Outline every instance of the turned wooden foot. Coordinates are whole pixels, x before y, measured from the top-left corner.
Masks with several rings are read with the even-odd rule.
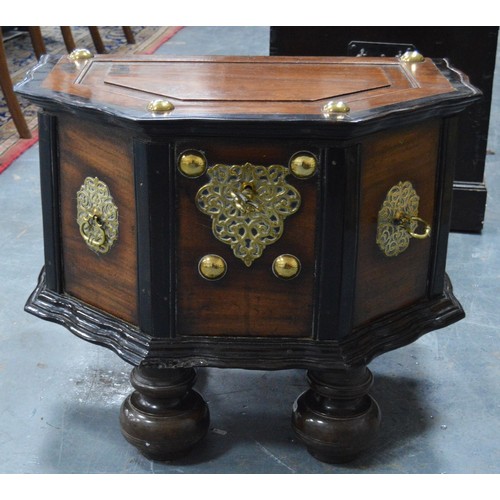
[[[199,394],[191,389],[196,377],[195,369],[162,369],[141,366],[132,369],[131,382],[135,390],[123,403],[120,412],[120,422],[123,436],[148,458],[156,460],[169,460],[182,457],[194,448],[205,436],[209,426],[209,411],[207,405]]]
[[[377,435],[381,417],[379,408],[375,400],[367,394],[373,382],[373,376],[366,367],[353,369],[323,372],[308,371],[308,382],[311,388],[300,396],[294,404],[292,416],[292,426],[297,436],[306,446],[311,455],[321,461],[329,463],[342,463],[352,460],[372,445]]]

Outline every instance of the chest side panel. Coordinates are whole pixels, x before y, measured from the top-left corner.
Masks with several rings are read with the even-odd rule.
[[[177,264],[177,335],[202,335],[282,337],[311,337],[313,327],[315,248],[318,174],[304,181],[287,174],[285,181],[300,193],[301,203],[298,210],[283,221],[283,234],[277,241],[265,247],[261,256],[247,266],[241,258],[236,257],[231,246],[220,241],[213,235],[213,222],[210,216],[200,211],[195,202],[197,192],[210,181],[208,174],[196,179],[187,178],[177,171]],[[266,144],[249,141],[232,144],[214,141],[209,143],[192,142],[177,145],[177,158],[183,150],[195,147],[205,154],[209,167],[217,164],[234,165],[251,164],[250,169],[260,166],[268,167],[274,164],[287,166],[290,158],[298,149],[291,144]],[[198,261],[206,254],[217,254],[227,262],[227,272],[223,278],[215,281],[208,281],[201,276],[198,270]],[[292,254],[300,260],[301,268],[299,275],[291,280],[280,279],[273,274],[272,267],[274,259],[283,254]]]
[[[418,216],[432,224],[434,214],[440,126],[438,120],[400,130],[380,133],[366,139],[362,145],[362,165],[359,215],[359,233],[354,318],[354,326],[358,326],[376,317],[411,304],[426,297],[428,283],[432,233],[430,238],[419,240],[411,238],[405,251],[396,256],[386,256],[377,243],[378,214],[389,191],[401,182],[410,182],[419,197]]]
[[[132,142],[119,129],[83,122],[74,117],[64,115],[59,118],[61,225],[64,277],[64,288],[65,292],[87,303],[133,324],[137,324],[137,266],[136,243],[136,222],[132,154]],[[82,237],[77,220],[77,194],[87,177],[97,178],[106,184],[113,200],[118,209],[118,237],[107,254],[94,253],[86,244]]]

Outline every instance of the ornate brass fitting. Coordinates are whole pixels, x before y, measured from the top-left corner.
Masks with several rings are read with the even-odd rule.
[[[324,115],[328,117],[333,116],[333,117],[342,118],[350,112],[350,108],[347,104],[342,101],[331,101],[322,107]]]
[[[293,255],[287,254],[282,254],[275,259],[273,263],[272,269],[274,274],[278,277],[285,280],[289,280],[295,278],[300,272],[301,264],[298,258]]]
[[[307,152],[299,152],[292,156],[290,160],[290,169],[293,175],[298,178],[302,179],[306,179],[312,177],[315,173],[317,169],[317,160],[315,156],[311,153]]]
[[[80,233],[84,241],[91,250],[99,254],[104,254],[108,252],[118,237],[118,210],[106,184],[97,178],[87,177],[77,194],[77,223],[79,227]]]
[[[175,107],[171,102],[165,99],[156,99],[149,102],[146,109],[154,114],[165,114],[171,112]]]
[[[416,50],[413,51],[409,50],[399,57],[402,62],[411,63],[416,63],[423,62],[425,59],[423,55],[421,54]]]
[[[201,258],[199,262],[198,267],[199,272],[202,277],[208,280],[217,280],[222,278],[226,273],[227,269],[227,265],[224,259],[218,255],[212,254],[208,254]]]
[[[180,155],[178,162],[178,167],[181,173],[187,177],[192,178],[199,177],[205,173],[207,165],[206,159],[202,153],[198,151],[185,151]]]
[[[83,48],[76,48],[68,55],[69,59],[76,62],[93,58],[93,54],[87,49]]]
[[[299,209],[301,202],[300,194],[295,188],[286,182],[286,178],[290,173],[290,168],[281,165],[261,166],[247,163],[233,166],[217,164],[208,168],[207,173],[211,181],[200,188],[195,199],[198,210],[212,218],[212,232],[218,240],[230,246],[235,256],[240,259],[249,267],[263,252],[266,247],[280,239],[284,229],[284,220]]]
[[[429,237],[431,233],[431,226],[424,220],[418,216],[419,198],[413,186],[408,180],[404,182],[400,182],[389,190],[380,210],[378,214],[378,221],[376,242],[385,255],[389,257],[397,256],[408,248],[411,238],[420,239],[424,239]],[[423,225],[423,232],[417,232],[418,225]]]

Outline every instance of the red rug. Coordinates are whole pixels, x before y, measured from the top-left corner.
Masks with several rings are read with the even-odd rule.
[[[0,174],[8,168],[16,158],[38,141],[37,118],[37,107],[23,99],[19,99],[22,110],[32,135],[31,139],[20,139],[7,107],[3,96],[0,92]],[[132,27],[136,42],[133,46],[127,44],[121,27],[98,27],[101,37],[108,53],[124,54],[131,53],[152,54],[163,44],[176,34],[183,27]],[[29,35],[27,34],[5,41],[5,48],[8,60],[9,70],[14,84],[22,80],[27,71],[37,63]],[[42,33],[48,54],[65,55],[66,51],[59,27],[42,27]],[[95,52],[89,31],[86,27],[72,27],[73,36],[77,47],[84,47]]]

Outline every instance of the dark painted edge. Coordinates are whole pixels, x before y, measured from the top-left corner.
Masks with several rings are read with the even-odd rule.
[[[108,314],[102,312],[68,295],[55,292],[47,287],[45,269],[41,270],[37,286],[30,296],[25,306],[25,311],[42,319],[61,325],[81,339],[103,346],[112,350],[124,360],[134,365],[138,364],[147,354],[149,346],[149,337],[133,326]]]
[[[16,93],[48,110],[57,110],[64,109],[70,112],[85,114],[101,121],[105,119],[113,123],[122,122],[122,126],[158,133],[192,134],[195,129],[197,134],[210,134],[220,132],[224,129],[226,133],[237,134],[244,130],[258,135],[263,123],[272,123],[275,134],[301,133],[301,129],[308,132],[309,137],[334,137],[340,139],[374,132],[395,124],[401,125],[405,121],[423,120],[435,116],[440,116],[458,113],[481,97],[481,91],[471,85],[465,75],[451,66],[446,59],[437,59],[433,61],[454,87],[455,91],[393,105],[379,107],[350,115],[341,120],[325,117],[321,113],[308,115],[284,115],[280,114],[268,115],[205,115],[184,117],[173,114],[165,116],[155,116],[145,111],[133,113],[116,106],[102,106],[80,97],[44,89],[41,84],[56,62],[51,57],[42,57],[40,63],[28,73],[25,79],[16,86]]]
[[[444,286],[446,260],[451,220],[451,210],[455,170],[457,154],[455,146],[458,128],[458,120],[456,116],[442,121],[439,140],[439,145],[436,175],[435,208],[432,233],[431,261],[429,267],[429,279],[428,292],[431,297],[438,296],[442,293]]]
[[[323,370],[351,367],[366,364],[375,357],[413,342],[425,333],[447,326],[465,317],[462,307],[453,295],[450,282],[446,277],[444,292],[440,297],[417,303],[409,307],[387,315],[366,326],[357,329],[342,342],[283,338],[185,337],[173,339],[152,337],[133,326],[87,305],[71,297],[48,290],[43,269],[37,286],[27,302],[24,310],[38,317],[61,325],[82,339],[109,348],[130,364],[138,365],[143,359],[156,366],[173,368],[208,367],[276,370],[296,368]]]
[[[316,317],[316,337],[320,340],[339,340],[350,333],[352,326],[352,314],[354,299],[354,287],[356,272],[356,260],[357,238],[356,224],[359,204],[359,171],[360,167],[359,146],[344,148],[326,149],[325,164],[322,174],[321,191],[321,210],[319,215],[321,236],[318,263],[319,288]]]
[[[60,201],[58,145],[57,118],[47,113],[38,113],[39,139],[40,175],[40,184],[41,192],[44,250],[47,287],[57,292],[63,292],[63,267],[61,241]]]
[[[172,312],[173,290],[171,277],[172,255],[172,218],[171,201],[173,196],[170,175],[170,148],[168,143],[152,143],[135,139],[133,145],[137,223],[138,283],[139,311],[139,323],[141,330],[152,336],[165,337],[172,335]]]

